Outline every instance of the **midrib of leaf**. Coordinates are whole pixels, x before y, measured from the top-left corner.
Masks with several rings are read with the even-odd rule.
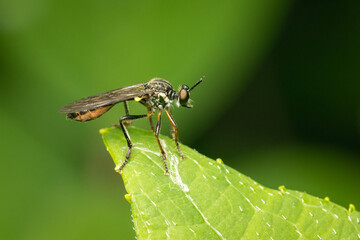
[[[174,184],[178,186],[180,190],[184,193],[184,195],[188,200],[190,204],[194,206],[198,213],[200,214],[204,221],[204,223],[208,225],[211,231],[214,231],[221,239],[225,239],[219,231],[213,226],[211,224],[208,220],[206,216],[202,212],[196,204],[188,192],[189,192],[189,188],[188,187],[182,180],[178,169],[179,159],[177,156],[170,151],[169,150],[165,141],[161,140],[161,143],[164,149],[168,154],[167,155],[167,159],[169,164],[169,168],[171,173],[170,178],[173,183]],[[159,167],[162,172],[164,167],[163,167],[158,164],[158,159],[154,159],[148,155],[147,156],[155,165]],[[157,153],[153,151],[139,147],[133,147],[140,150],[144,152],[148,152],[156,155]],[[152,201],[150,197],[144,193],[145,196],[151,201]],[[161,215],[166,219],[165,215],[160,211]],[[192,159],[189,159],[195,162],[197,162]]]
[[[189,189],[186,184],[183,183],[178,169],[179,159],[176,155],[170,152],[171,158],[170,156],[169,160],[171,176],[170,177],[171,181],[181,189],[185,196],[189,201],[195,208],[201,216],[206,224],[210,227],[210,229],[216,233],[221,239],[224,239],[223,235],[213,226],[211,224],[208,220],[206,216],[204,214],[199,208],[192,198],[189,193]],[[168,150],[166,144],[165,147],[165,151],[169,152]],[[190,160],[195,161],[189,157],[188,157]]]
[[[129,163],[125,168],[123,174],[124,183],[129,195],[137,235],[139,239],[156,238],[184,239],[190,236],[205,239],[230,239],[234,238],[251,239],[255,238],[266,239],[313,239],[325,239],[360,238],[359,227],[359,212],[347,210],[326,200],[313,197],[304,193],[288,190],[283,188],[279,191],[266,188],[223,164],[204,157],[195,151],[182,145],[182,150],[187,158],[180,162],[174,143],[166,137],[161,136],[161,142],[167,154],[170,172],[170,176],[165,176],[162,160],[159,156],[158,146],[152,133],[143,130],[128,128],[134,144],[134,149]],[[105,143],[117,166],[122,163],[127,147],[126,143],[120,130],[116,129],[106,129],[102,131]],[[203,230],[202,223],[212,232]]]

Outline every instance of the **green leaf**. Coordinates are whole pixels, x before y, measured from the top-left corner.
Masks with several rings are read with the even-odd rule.
[[[288,190],[284,187],[275,190],[264,187],[248,177],[227,166],[219,159],[215,161],[204,156],[192,149],[183,145],[180,146],[187,159],[181,161],[174,142],[166,136],[160,136],[162,145],[167,154],[170,176],[164,174],[164,167],[158,146],[153,133],[148,131],[129,127],[129,131],[134,147],[129,162],[124,169],[122,175],[127,192],[126,199],[130,202],[136,234],[139,239],[275,239],[360,239],[360,215],[351,204],[349,210],[331,202],[328,198],[322,199],[297,191]],[[120,129],[115,128],[101,129],[104,142],[116,165],[120,166],[124,160],[127,149],[127,144]]]

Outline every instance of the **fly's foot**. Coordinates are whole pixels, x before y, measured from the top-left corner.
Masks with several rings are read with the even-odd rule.
[[[120,174],[122,174],[122,170],[121,167],[117,166],[113,169]]]
[[[166,153],[164,152],[160,154],[160,156],[165,162],[166,158]]]

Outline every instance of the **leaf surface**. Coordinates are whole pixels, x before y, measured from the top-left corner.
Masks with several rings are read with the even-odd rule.
[[[127,192],[126,199],[130,202],[136,234],[139,239],[268,239],[360,239],[360,215],[353,206],[348,210],[336,204],[330,202],[328,198],[322,199],[301,192],[288,190],[282,186],[277,190],[269,189],[224,164],[220,159],[215,161],[184,145],[180,146],[186,158],[181,161],[175,145],[172,140],[165,136],[160,136],[161,142],[167,155],[170,176],[164,174],[164,166],[154,134],[149,131],[128,127],[129,133],[134,146],[129,162],[124,169],[122,175]],[[114,128],[101,129],[104,142],[116,165],[120,166],[124,160],[127,149],[126,141],[120,129]]]

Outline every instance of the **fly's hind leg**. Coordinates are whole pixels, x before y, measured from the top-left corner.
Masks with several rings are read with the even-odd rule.
[[[176,145],[177,149],[179,153],[180,157],[181,160],[185,158],[185,157],[182,152],[179,146],[178,133],[178,129],[176,123],[173,118],[172,114],[166,110],[165,111],[170,122],[172,126],[172,135]]]
[[[127,142],[128,148],[125,159],[122,165],[118,168],[115,169],[121,173],[122,173],[122,169],[124,168],[128,161],[133,147],[129,134],[126,127],[125,126],[124,122],[131,120],[140,119],[140,118],[149,117],[153,114],[145,114],[143,115],[126,115],[120,118],[119,122],[120,124],[120,126],[124,134],[125,138]]]
[[[129,112],[129,108],[127,102],[128,101],[124,101],[124,106],[125,114],[124,118],[126,116],[130,116]],[[126,119],[124,120],[123,121],[123,125],[126,126],[132,125],[131,124],[131,119]],[[121,128],[121,125],[119,124],[115,124],[114,127],[119,128]]]
[[[130,115],[129,110],[128,104],[127,101],[124,101],[124,108],[126,116],[129,116]],[[131,120],[125,120],[124,123],[125,126],[130,126],[131,124]]]

